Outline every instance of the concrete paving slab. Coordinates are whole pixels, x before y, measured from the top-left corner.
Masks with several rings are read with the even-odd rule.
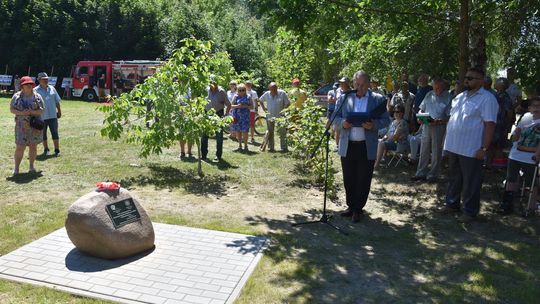
[[[232,303],[238,296],[242,288],[262,256],[263,251],[267,244],[267,238],[166,224],[154,223],[156,238],[154,249],[130,258],[110,261],[88,256],[78,251],[70,241],[64,228],[58,230],[42,238],[0,257],[0,278],[54,288],[74,294],[122,303]]]

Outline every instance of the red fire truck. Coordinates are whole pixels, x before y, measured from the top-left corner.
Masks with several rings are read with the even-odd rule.
[[[157,68],[164,63],[160,61],[136,60],[132,61],[81,61],[75,66],[72,76],[72,96],[81,98],[87,101],[96,101],[101,100],[108,95],[117,95],[132,89],[139,83],[156,72]],[[103,80],[99,79],[103,74]]]

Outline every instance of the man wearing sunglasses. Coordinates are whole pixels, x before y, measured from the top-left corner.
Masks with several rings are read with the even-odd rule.
[[[448,178],[449,182],[446,194],[445,207],[439,211],[444,214],[459,212],[460,208],[460,202],[463,201],[463,213],[459,219],[460,222],[467,223],[473,221],[480,211],[480,193],[483,176],[483,165],[487,150],[493,137],[497,118],[498,104],[494,96],[483,88],[485,73],[481,68],[469,68],[466,74],[464,84],[465,90],[453,99],[444,146],[444,150],[448,158],[449,163]]]

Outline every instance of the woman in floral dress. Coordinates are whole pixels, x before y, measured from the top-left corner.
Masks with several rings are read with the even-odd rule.
[[[244,151],[248,151],[247,143],[248,141],[248,133],[250,126],[250,110],[252,106],[251,96],[247,95],[246,88],[244,84],[240,84],[237,89],[237,95],[235,95],[231,103],[232,104],[231,108],[233,109],[233,117],[235,121],[231,126],[231,131],[236,133],[239,146],[237,151],[242,151],[242,143],[244,143]]]
[[[35,94],[33,90],[34,82],[29,76],[23,76],[20,81],[21,91],[15,93],[10,104],[10,112],[15,115],[15,138],[16,148],[14,157],[15,165],[13,175],[19,174],[19,167],[24,155],[24,152],[27,146],[29,147],[29,173],[36,173],[34,163],[37,153],[37,145],[42,142],[43,135],[42,130],[35,129],[30,126],[30,120],[32,116],[39,117],[43,110],[43,100],[39,94]]]

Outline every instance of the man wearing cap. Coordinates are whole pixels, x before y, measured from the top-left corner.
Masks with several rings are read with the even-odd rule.
[[[42,98],[44,102],[44,108],[41,117],[44,122],[43,137],[43,145],[44,147],[43,156],[49,155],[49,151],[47,139],[47,130],[49,127],[52,136],[54,147],[54,154],[57,158],[60,154],[59,145],[58,124],[58,120],[62,115],[60,104],[61,99],[54,86],[48,84],[48,76],[44,71],[38,74],[39,87],[34,88],[35,93],[39,94]]]
[[[260,98],[261,106],[265,112],[268,108],[267,120],[268,138],[268,142],[269,152],[274,152],[274,140],[275,118],[281,117],[281,111],[286,108],[291,104],[287,95],[284,90],[278,89],[276,82],[271,82],[269,85],[269,90],[264,93]],[[282,152],[288,152],[286,137],[286,132],[285,128],[280,128],[278,132],[280,136],[280,145]],[[264,106],[266,101],[267,107]]]
[[[300,81],[298,78],[294,78],[292,82],[293,89],[289,92],[289,97],[290,99],[297,109],[301,109],[302,108],[304,103],[307,98],[307,94],[305,90],[300,89]]]
[[[228,99],[226,93],[223,88],[219,86],[215,80],[211,80],[210,85],[208,89],[207,103],[205,106],[205,110],[207,111],[211,109],[215,110],[217,115],[221,117],[228,114],[230,110],[231,104]],[[221,161],[222,157],[223,141],[223,130],[219,130],[215,135],[216,139],[216,156],[213,161]],[[206,160],[208,152],[208,134],[203,134],[201,140],[201,156],[202,160]]]

